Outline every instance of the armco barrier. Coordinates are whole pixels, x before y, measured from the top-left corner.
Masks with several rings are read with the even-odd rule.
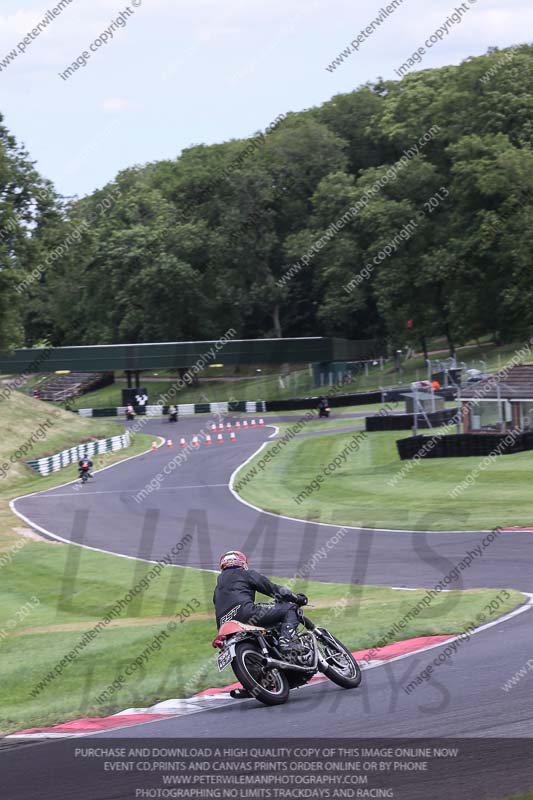
[[[400,402],[405,400],[404,394],[412,390],[407,386],[386,390],[379,390],[339,395],[329,398],[330,407],[353,406],[394,402]],[[265,411],[302,410],[316,408],[318,401],[318,395],[313,397],[294,399],[265,401]],[[449,400],[454,399],[455,394],[453,389],[435,391],[435,396]],[[327,387],[324,387],[323,396],[327,396]]]
[[[437,434],[433,436],[418,436],[397,440],[396,445],[401,460],[409,460],[417,456],[421,458],[465,457],[484,457],[496,452],[504,455],[522,452],[533,449],[533,433],[528,432],[517,435],[511,443],[504,443],[510,432],[506,433],[477,433],[455,434]]]
[[[300,410],[317,409],[319,395],[312,397],[265,401],[234,401],[226,402],[177,404],[178,415],[184,415],[206,413],[216,413],[239,412],[258,413],[270,411]],[[391,390],[380,390],[339,395],[329,398],[331,408],[346,406],[355,406],[369,404],[377,404],[383,402],[401,402],[404,398],[404,393],[410,391],[409,387],[402,387]],[[125,416],[126,406],[103,408],[84,408],[77,410],[80,415],[90,417],[102,417]],[[142,416],[164,416],[168,414],[168,405],[149,405],[144,407],[135,407],[135,414]],[[448,399],[453,399],[453,390],[440,390],[434,395]],[[324,396],[327,396],[327,387],[324,387]]]
[[[402,415],[374,415],[365,418],[365,430],[369,432],[401,430],[411,430],[415,424],[415,414],[404,414]],[[429,413],[427,415],[431,425],[427,423],[425,417],[418,415],[418,428],[438,427],[453,422],[457,413],[457,409],[445,409],[440,411]]]
[[[339,395],[329,398],[330,407],[334,407],[380,403],[382,398],[382,391],[371,391],[373,392],[358,393]],[[319,395],[311,397],[280,400],[265,401],[265,411],[302,410],[316,408],[318,403]],[[327,396],[327,387],[324,387],[323,396]]]
[[[83,457],[90,457],[108,452],[125,448],[130,446],[130,436],[128,430],[124,433],[107,439],[82,444],[48,457],[28,461],[27,464],[43,476],[47,475],[69,465],[77,463]]]
[[[265,403],[261,401],[254,402],[240,401],[233,402],[195,403],[177,404],[178,415],[186,415],[204,413],[248,412],[255,413],[265,411]],[[103,417],[126,416],[126,406],[118,407],[96,408],[84,408],[76,410],[79,415],[89,417]],[[169,411],[169,405],[158,405],[134,406],[135,414],[139,416],[166,416]]]
[[[317,409],[319,395],[313,397],[282,400],[264,401],[242,401],[188,404],[177,404],[178,414],[184,415],[206,413],[216,413],[239,412],[257,413],[271,411]],[[340,395],[330,398],[330,406],[334,407],[380,403],[382,399],[381,391]],[[79,415],[92,417],[125,416],[126,410],[125,406],[107,408],[83,409],[78,410]],[[168,405],[149,405],[144,407],[135,407],[135,414],[142,416],[159,416],[168,414]]]

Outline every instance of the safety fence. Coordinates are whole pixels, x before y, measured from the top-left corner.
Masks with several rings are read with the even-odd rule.
[[[61,469],[72,464],[77,464],[81,458],[95,456],[129,447],[131,443],[130,439],[130,435],[128,431],[124,433],[106,439],[84,443],[51,456],[28,461],[27,464],[41,475],[44,476]]]

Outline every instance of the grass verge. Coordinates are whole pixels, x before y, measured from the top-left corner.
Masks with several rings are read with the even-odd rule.
[[[10,510],[9,501],[17,496],[47,489],[75,479],[78,473],[77,467],[73,465],[44,477],[25,465],[25,458],[36,458],[52,454],[84,442],[106,438],[120,433],[123,428],[115,423],[83,418],[68,412],[60,411],[47,404],[14,392],[8,400],[0,403],[0,555],[19,541],[22,523]],[[153,437],[146,434],[132,434],[130,448],[114,451],[93,457],[94,469],[100,469],[141,453],[149,448]],[[22,444],[30,442],[32,447],[25,457],[16,457]],[[43,438],[34,436],[35,441],[31,442],[31,436],[40,429],[44,434]],[[51,427],[43,428],[47,421],[52,421]],[[54,417],[52,411],[58,412]]]
[[[123,428],[114,422],[84,418],[72,413],[64,411],[53,405],[27,397],[19,392],[13,392],[9,399],[0,401],[0,493],[25,485],[33,478],[34,482],[42,486],[43,479],[26,466],[26,460],[51,455],[81,443],[114,436],[122,432]],[[67,474],[63,469],[61,476]]]
[[[392,528],[445,530],[450,529],[478,530],[510,525],[533,525],[533,508],[530,497],[530,477],[533,466],[533,451],[494,458],[487,468],[482,468],[473,484],[454,498],[448,494],[482,462],[481,458],[450,458],[421,460],[417,462],[400,462],[395,441],[405,437],[407,432],[374,432],[367,434],[354,432],[323,436],[293,438],[261,468],[260,462],[268,452],[273,452],[274,442],[268,445],[238,472],[233,486],[243,499],[266,510],[290,516],[343,525]],[[329,466],[354,440],[355,436],[357,443],[339,466],[330,470]],[[287,429],[287,423],[280,423],[280,435]]]
[[[232,672],[217,672],[211,641],[215,633],[211,597],[216,575],[187,568],[166,567],[120,614],[81,649],[76,657],[55,675],[54,668],[133,586],[152,568],[130,560],[83,549],[75,572],[68,557],[73,547],[32,542],[23,547],[2,570],[0,590],[0,631],[4,630],[33,595],[40,601],[1,641],[0,728],[4,733],[30,726],[49,724],[82,716],[99,716],[130,707],[146,706],[169,697],[188,696],[208,686],[225,685],[234,681]],[[306,590],[314,607],[308,611],[312,619],[327,626],[352,648],[371,647],[425,595],[425,590],[403,592],[381,587],[353,586],[300,581],[294,588]],[[496,595],[497,589],[447,593],[418,615],[404,629],[401,637],[461,632]],[[504,613],[524,601],[522,595],[512,590],[499,612]],[[97,698],[116,680],[119,688],[101,702]],[[118,679],[138,658],[141,662],[123,682]],[[175,620],[177,628],[169,633],[168,624]],[[158,648],[153,644],[159,636]]]

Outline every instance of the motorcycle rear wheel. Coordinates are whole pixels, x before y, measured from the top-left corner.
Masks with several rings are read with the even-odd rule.
[[[261,665],[263,657],[260,651],[253,643],[245,641],[236,644],[235,655],[232,664],[233,671],[242,685],[253,697],[266,705],[277,705],[285,703],[289,696],[290,687],[287,678],[283,672],[275,668],[266,668]]]

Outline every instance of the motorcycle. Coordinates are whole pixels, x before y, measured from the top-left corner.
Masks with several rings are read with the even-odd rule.
[[[176,422],[178,421],[178,411],[173,411],[175,412],[169,412],[169,417],[168,419],[169,423]]]
[[[83,484],[88,481],[89,477],[90,477],[89,470],[90,469],[82,469],[84,468],[80,469],[80,480],[82,484]]]
[[[319,407],[319,418],[329,418],[330,414],[330,408],[328,407],[321,407],[323,406]]]
[[[134,411],[127,410],[126,413],[126,419],[129,421],[134,421],[135,419],[135,415]]]
[[[285,703],[289,697],[290,689],[298,688],[308,683],[319,671],[336,684],[347,689],[358,687],[362,679],[361,669],[349,649],[324,628],[316,625],[302,613],[302,608],[297,609],[299,621],[305,630],[298,628],[297,637],[301,650],[288,658],[279,649],[280,625],[268,629],[235,621],[227,622],[222,625],[212,645],[220,650],[217,660],[218,668],[221,673],[229,664],[243,689],[232,689],[230,693],[233,698],[254,698],[266,705],[277,705]]]

